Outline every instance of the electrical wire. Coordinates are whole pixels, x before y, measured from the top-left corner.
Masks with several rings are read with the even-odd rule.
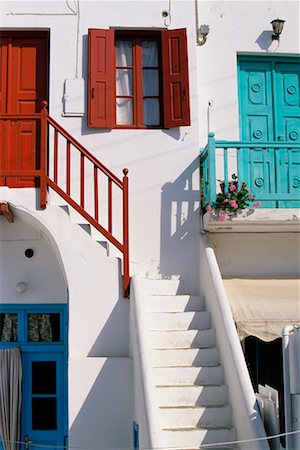
[[[253,443],[261,441],[268,440],[276,439],[281,437],[295,435],[300,433],[300,429],[290,432],[277,434],[259,438],[248,439],[232,441],[220,442],[205,444],[201,444],[201,448],[209,448],[227,445],[239,444],[248,443]],[[87,446],[83,447],[63,446],[48,445],[30,442],[30,447],[35,447],[56,449],[79,450],[109,450],[105,447],[92,448]],[[181,447],[170,447],[164,446],[162,447],[140,447],[139,450],[186,450],[187,446]],[[28,443],[21,441],[1,441],[21,445],[29,444]],[[133,450],[130,448],[114,448],[114,450]]]
[[[171,15],[171,1],[173,0],[169,0],[168,15],[164,20],[164,25],[167,27],[169,27],[171,23],[172,18]]]

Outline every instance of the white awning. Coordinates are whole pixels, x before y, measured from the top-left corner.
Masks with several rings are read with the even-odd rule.
[[[224,279],[223,281],[230,303],[233,315],[237,328],[239,336],[241,340],[250,335],[255,336],[264,341],[271,341],[282,336],[282,331],[285,325],[300,325],[300,280],[294,279]]]

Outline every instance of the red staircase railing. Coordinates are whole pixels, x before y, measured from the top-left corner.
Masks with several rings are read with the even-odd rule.
[[[0,115],[0,140],[3,139],[3,131],[6,126],[5,122],[9,121],[28,120],[40,121],[39,168],[24,170],[20,168],[12,170],[4,167],[0,160],[0,178],[19,177],[33,177],[39,180],[40,192],[40,203],[42,209],[46,208],[48,187],[52,188],[60,196],[122,253],[123,257],[123,297],[129,297],[130,278],[129,269],[129,218],[128,209],[129,205],[128,198],[128,169],[124,169],[122,181],[92,155],[89,151],[76,140],[53,119],[47,114],[47,102],[42,102],[42,109],[40,114],[10,114]],[[117,237],[118,233],[113,231],[115,209],[121,202],[121,226],[122,230],[121,237]],[[102,182],[106,179],[107,183],[107,190],[105,203],[107,207],[105,215],[99,205],[103,191],[100,187],[100,177]],[[79,193],[73,193],[74,181],[76,177],[76,168],[74,162],[77,153],[79,160]],[[92,196],[93,201],[86,207],[86,198]],[[113,194],[117,190],[122,198],[113,202],[118,196]],[[85,174],[87,164],[91,169],[89,175]],[[64,172],[65,180],[60,181],[62,171]],[[100,224],[100,211],[102,216],[106,216]],[[60,158],[62,147],[64,155]],[[93,212],[89,205],[93,203]]]

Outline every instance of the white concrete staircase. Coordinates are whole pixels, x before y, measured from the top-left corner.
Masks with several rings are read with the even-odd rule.
[[[232,425],[231,407],[228,403],[228,393],[224,378],[223,368],[220,364],[219,353],[216,346],[215,331],[211,326],[211,320],[210,313],[205,310],[205,303],[202,297],[178,294],[179,280],[144,280],[143,285],[145,296],[144,310],[146,315],[147,329],[147,340],[151,357],[152,379],[155,385],[155,393],[161,431],[161,446],[166,448],[171,447],[183,449],[199,449],[202,445],[207,444],[228,442],[236,440],[236,433]],[[210,449],[232,449],[237,447],[224,444]]]

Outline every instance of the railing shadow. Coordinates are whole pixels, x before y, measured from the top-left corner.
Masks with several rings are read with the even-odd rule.
[[[183,282],[183,288],[197,292],[198,287],[193,285],[197,279],[198,267],[199,263],[198,258],[198,252],[194,250],[197,241],[196,238],[199,233],[199,205],[200,201],[199,180],[199,158],[197,157],[174,182],[168,182],[162,187],[161,200],[161,231],[160,254],[160,272],[163,278],[170,278],[175,275],[180,277]]]

